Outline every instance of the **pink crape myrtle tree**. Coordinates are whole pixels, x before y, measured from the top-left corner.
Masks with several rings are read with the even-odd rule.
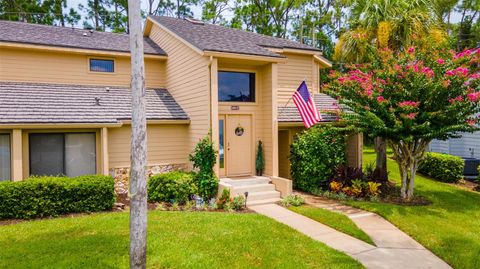
[[[359,131],[374,137],[384,137],[393,149],[395,159],[399,166],[401,177],[401,199],[408,201],[413,198],[415,177],[417,169],[423,158],[428,144],[434,139],[444,140],[457,137],[462,132],[473,132],[479,130],[480,117],[476,116],[480,111],[480,49],[471,49],[458,53],[447,51],[432,50],[428,51],[411,47],[397,54],[385,49],[378,51],[376,60],[369,64],[350,66],[348,72],[342,73],[334,71],[330,74],[332,81],[326,89],[329,94],[336,97],[340,103],[346,106],[350,112],[342,114],[342,120]]]

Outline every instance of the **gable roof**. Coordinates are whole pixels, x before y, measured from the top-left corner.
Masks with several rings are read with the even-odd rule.
[[[237,29],[227,28],[222,26],[205,23],[194,23],[188,20],[161,16],[150,16],[150,18],[174,33],[200,50],[254,55],[276,57],[284,57],[266,48],[278,48],[282,49],[287,48],[321,52],[318,49],[301,43],[285,39],[273,37]]]
[[[122,120],[131,120],[131,93],[129,88],[121,87],[111,87],[47,84],[22,83],[10,82],[0,82],[0,124],[4,124],[71,123],[118,123]],[[147,120],[189,120],[188,116],[166,89],[148,89],[147,94],[147,101],[146,112]],[[98,97],[98,105],[96,99]]]
[[[318,110],[322,116],[322,120],[319,122],[331,122],[336,121],[340,118],[338,116],[324,112],[332,111],[336,111],[338,108],[338,104],[337,100],[333,98],[328,95],[322,93],[318,93],[313,96]],[[278,120],[281,124],[281,122],[287,123],[302,122],[302,120],[297,108],[293,105],[288,105],[290,106],[278,107]]]
[[[130,52],[129,38],[129,34],[121,34],[105,32],[91,31],[83,29],[44,25],[12,21],[6,21],[0,20],[0,41],[7,42],[40,45],[60,47],[88,49],[105,51]],[[167,55],[157,44],[147,37],[144,37],[144,53],[155,55]]]

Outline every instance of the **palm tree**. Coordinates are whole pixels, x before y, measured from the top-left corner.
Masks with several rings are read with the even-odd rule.
[[[400,50],[411,45],[417,37],[427,36],[440,28],[440,22],[435,9],[435,0],[349,0],[348,4],[350,11],[349,30],[344,33],[340,38],[337,44],[335,54],[335,60],[342,62],[352,62],[357,63],[368,62],[376,48],[380,48],[387,47],[393,50]]]

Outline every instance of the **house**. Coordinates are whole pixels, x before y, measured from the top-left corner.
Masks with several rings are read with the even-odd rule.
[[[480,132],[476,132],[472,133],[461,133],[461,138],[455,138],[443,141],[441,140],[434,140],[430,143],[429,147],[429,151],[450,154],[456,156],[462,157],[465,162],[465,167],[464,172],[465,178],[470,179],[476,179],[478,176],[478,172],[477,168],[480,163]]]
[[[255,155],[256,145],[260,139],[264,144],[266,180],[284,195],[290,191],[288,154],[290,144],[304,127],[296,109],[289,100],[301,82],[305,80],[321,111],[333,109],[335,100],[321,93],[319,78],[319,69],[331,67],[319,50],[296,42],[208,24],[196,20],[151,16],[146,19],[144,30],[144,48],[147,95],[148,165],[153,173],[189,168],[188,155],[200,139],[210,134],[219,153],[216,171],[220,178],[252,177],[255,173]],[[0,21],[0,175],[3,179],[20,180],[31,175],[52,175],[63,174],[70,176],[93,173],[119,175],[128,171],[130,160],[130,121],[131,105],[129,89],[130,79],[129,46],[128,35],[62,27],[38,25],[19,22]],[[349,137],[348,154],[350,164],[358,166],[361,162],[361,136]],[[325,114],[322,123],[330,123],[334,118]]]

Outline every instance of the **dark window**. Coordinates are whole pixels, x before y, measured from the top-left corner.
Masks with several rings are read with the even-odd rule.
[[[11,152],[10,145],[10,135],[8,134],[0,134],[0,181],[7,180],[11,179],[10,178],[11,159],[10,152]]]
[[[255,73],[231,72],[221,71],[218,76],[219,96],[219,101],[224,102],[255,102]]]
[[[90,59],[90,71],[97,72],[114,72],[114,62],[113,60],[95,59]]]
[[[69,133],[67,134],[30,134],[29,140],[30,152],[30,174],[39,176],[50,175],[50,176],[65,175],[71,177],[96,173],[96,158],[95,153],[96,149],[95,142],[95,133]]]

